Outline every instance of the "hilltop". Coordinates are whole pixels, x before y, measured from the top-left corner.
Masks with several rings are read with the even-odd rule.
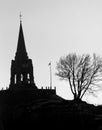
[[[1,128],[5,130],[23,130],[39,129],[55,129],[64,128],[69,129],[67,128],[74,129],[84,130],[88,129],[97,130],[102,128],[102,123],[101,125],[102,119],[102,106],[95,106],[82,101],[78,102],[71,101],[69,100],[65,100],[60,97],[56,95],[52,95],[47,98],[43,97],[44,98],[33,99],[29,101],[20,101],[19,99],[19,102],[14,104],[12,103],[13,99],[10,99],[10,103],[9,104],[5,104],[0,107],[0,118]]]

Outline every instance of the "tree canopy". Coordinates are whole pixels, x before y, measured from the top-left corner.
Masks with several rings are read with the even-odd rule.
[[[60,77],[60,79],[64,80],[68,80],[70,88],[75,100],[79,100],[82,99],[82,98],[87,91],[92,92],[92,93],[100,88],[101,88],[102,76],[102,57],[98,56],[95,54],[93,54],[92,58],[89,54],[77,55],[76,53],[72,53],[65,56],[61,57],[57,63],[57,67],[56,65],[57,70],[56,75]]]

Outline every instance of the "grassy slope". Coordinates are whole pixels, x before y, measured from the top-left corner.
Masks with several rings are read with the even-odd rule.
[[[46,98],[33,100],[30,102],[25,102],[13,105],[7,105],[3,106],[3,109],[1,106],[1,121],[6,130],[18,130],[22,129],[26,130],[35,129],[35,127],[38,129],[52,129],[56,128],[57,129],[62,128],[62,129],[66,127],[67,128],[71,127],[71,129],[70,130],[78,128],[77,129],[85,130],[84,129],[96,130],[101,129],[102,121],[102,107],[100,106],[96,106],[89,104],[88,104],[85,102],[80,102],[68,101],[64,100],[57,96],[52,96],[47,99]]]

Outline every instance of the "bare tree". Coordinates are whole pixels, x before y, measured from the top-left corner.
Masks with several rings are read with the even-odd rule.
[[[102,76],[102,58],[98,56],[95,54],[93,54],[92,59],[90,55],[86,54],[86,55],[84,54],[80,56],[81,55],[75,55],[77,54],[73,53],[68,55],[64,57],[61,57],[60,59],[58,63],[57,61],[57,67],[56,65],[57,71],[56,75],[60,77],[60,79],[64,80],[68,80],[71,91],[74,97],[74,100],[81,100],[85,93],[88,91],[92,93],[100,88],[101,88]]]

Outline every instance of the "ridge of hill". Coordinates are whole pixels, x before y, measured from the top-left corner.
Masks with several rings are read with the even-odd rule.
[[[56,95],[51,95],[46,98],[46,96],[41,97],[37,98],[30,98],[30,100],[24,100],[29,97],[20,99],[20,98],[14,96],[14,99],[11,95],[10,97],[6,99],[5,103],[2,102],[0,106],[0,130],[21,130],[43,129],[60,129],[58,128],[64,129],[64,128],[73,130],[77,129],[82,130],[101,130],[102,128],[102,106],[94,106],[93,104],[89,104],[83,101],[75,102],[77,101],[66,100]],[[13,102],[16,100],[20,100],[19,101],[16,101],[16,103]]]

